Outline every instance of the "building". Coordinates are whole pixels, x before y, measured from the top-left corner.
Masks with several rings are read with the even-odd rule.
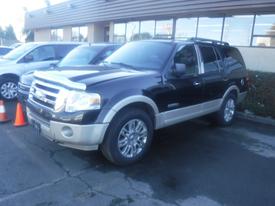
[[[274,61],[275,53],[275,0],[169,0],[72,0],[38,10],[26,13],[25,20],[25,28],[34,31],[34,35],[35,41],[49,41],[53,40],[68,41],[109,42],[123,42],[141,39],[147,39],[155,37],[180,39],[190,37],[199,37],[215,39],[229,42],[231,45],[238,46],[244,57],[248,68],[255,70],[270,71],[275,71]]]

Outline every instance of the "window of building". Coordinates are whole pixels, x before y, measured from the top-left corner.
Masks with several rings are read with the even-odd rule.
[[[199,18],[198,34],[197,36],[201,38],[205,38],[217,40],[221,40],[222,29],[223,25],[223,18]]]
[[[209,46],[200,46],[200,49],[201,53],[204,63],[204,67],[205,73],[218,71],[219,69],[219,67],[217,61],[217,57],[213,47]]]
[[[114,42],[119,43],[124,43],[126,40],[126,24],[124,23],[117,23],[119,24],[114,24]]]
[[[237,46],[249,46],[251,41],[251,36],[253,25],[253,20],[254,16],[250,15],[242,15],[244,16],[240,16],[226,17],[225,20],[223,36],[223,41],[229,42],[231,44]]]
[[[155,27],[155,21],[141,21],[140,24],[140,39],[152,39],[154,37]]]
[[[196,37],[197,23],[198,18],[180,18],[182,19],[177,19],[176,26],[176,39],[186,38],[195,37]]]
[[[173,21],[172,19],[170,20],[166,20],[156,21],[155,36],[158,38],[172,38],[173,28]]]
[[[88,30],[87,26],[83,26],[81,27],[73,27],[72,30],[72,41],[77,41],[84,42],[88,41]]]
[[[127,23],[126,40],[128,41],[139,40],[139,27],[140,23],[138,21],[136,22],[129,22]]]
[[[254,30],[253,35],[253,46],[273,47],[275,47],[275,15],[256,15]]]
[[[51,32],[51,41],[62,41],[63,39],[63,29],[52,29]]]

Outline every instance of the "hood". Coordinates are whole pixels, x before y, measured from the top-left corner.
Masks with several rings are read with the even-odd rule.
[[[1,66],[1,65],[14,64],[14,61],[1,58],[0,59],[0,68]]]
[[[34,79],[34,71],[33,71],[26,73],[21,76],[20,78],[20,82],[25,85],[31,86],[32,82]]]
[[[72,82],[85,84],[87,86],[91,86],[100,83],[108,81],[122,79],[130,77],[141,76],[159,73],[155,71],[140,71],[129,69],[122,68],[118,69],[112,69],[108,67],[98,66],[92,66],[94,67],[90,67],[79,69],[69,69],[55,70],[39,72],[39,76],[41,77],[45,77],[46,80],[49,76],[51,81],[58,81],[58,79],[63,79],[64,81],[64,78]]]

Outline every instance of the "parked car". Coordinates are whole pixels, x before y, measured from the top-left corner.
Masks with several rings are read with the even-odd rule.
[[[24,44],[22,43],[15,43],[11,45],[8,47],[14,49],[22,45]]]
[[[170,126],[191,119],[211,114],[217,124],[224,126],[231,125],[235,116],[236,104],[243,100],[248,90],[247,73],[243,59],[237,48],[232,47],[227,43],[202,39],[191,39],[186,41],[153,40],[127,43],[106,59],[101,66],[95,66],[91,69],[87,70],[72,69],[68,71],[36,72],[27,104],[27,113],[29,121],[40,134],[61,145],[82,150],[95,150],[100,149],[106,158],[115,164],[122,165],[133,163],[141,159],[148,150],[152,141],[154,130]]]
[[[12,48],[3,46],[0,46],[0,57],[7,54],[8,53],[12,50]]]
[[[16,98],[17,94],[17,86],[20,76],[25,73],[29,71],[37,70],[47,68],[52,64],[57,63],[70,51],[74,48],[80,44],[78,43],[70,43],[58,42],[56,43],[51,42],[47,43],[27,43],[18,47],[2,57],[0,60],[0,99],[1,97],[5,100],[12,100]]]
[[[90,65],[94,64],[98,64],[113,53],[116,50],[121,46],[117,44],[105,44],[101,43],[103,44],[88,44],[80,46],[74,49],[67,54],[58,64],[54,65],[52,65],[51,70],[55,69],[60,70],[67,70],[71,68],[78,69],[76,68],[82,69],[87,66]],[[28,97],[29,91],[30,88],[33,80],[33,75],[34,71],[31,71],[21,76],[20,79],[18,86],[18,98],[20,102],[24,105]],[[48,69],[50,68],[45,68]]]

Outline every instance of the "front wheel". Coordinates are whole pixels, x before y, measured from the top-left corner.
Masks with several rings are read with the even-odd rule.
[[[17,95],[18,83],[16,80],[10,79],[6,79],[8,80],[5,80],[1,82],[0,83],[0,95],[4,100],[9,101],[16,99]]]
[[[107,132],[103,142],[101,146],[101,150],[106,158],[115,164],[120,165],[125,165],[133,163],[141,159],[146,153],[151,145],[153,133],[153,124],[151,118],[142,110],[132,108],[134,109],[128,109],[121,112],[117,115],[110,124]]]
[[[233,94],[229,94],[225,99],[221,107],[220,112],[219,110],[216,114],[216,118],[215,119],[217,124],[221,126],[228,126],[232,124],[234,120],[236,112],[236,105],[237,99],[235,95]]]

